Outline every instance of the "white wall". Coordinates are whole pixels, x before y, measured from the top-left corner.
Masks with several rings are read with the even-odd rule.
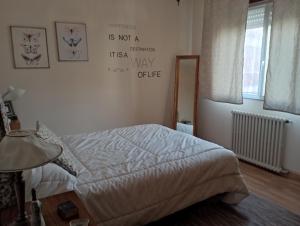
[[[284,160],[284,166],[286,169],[300,173],[300,120],[300,116],[279,112],[263,110],[263,101],[245,99],[243,105],[236,105],[224,103],[220,103],[202,99],[199,104],[199,137],[212,141],[230,149],[231,148],[232,128],[232,117],[231,110],[237,110],[285,118],[291,121],[287,126],[286,146]],[[192,45],[192,51],[197,54],[201,53],[202,26],[203,20],[203,4],[204,0],[195,0],[194,5]],[[201,66],[201,59],[200,61],[200,68]]]
[[[173,91],[175,55],[191,53],[200,54],[202,33],[203,0],[186,0],[181,2],[179,8],[175,0],[51,0],[23,0],[0,1],[0,92],[3,93],[10,84],[28,90],[25,96],[14,103],[16,111],[20,118],[24,127],[33,127],[36,119],[43,121],[59,134],[68,134],[123,126],[141,123],[170,123]],[[122,23],[135,24],[142,35],[144,42],[156,48],[159,55],[159,62],[157,66],[162,70],[162,77],[158,79],[138,79],[134,73],[120,74],[109,74],[106,69],[107,63],[107,25],[113,23]],[[199,111],[200,119],[199,126],[200,136],[230,148],[231,140],[231,110],[235,109],[285,117],[292,121],[288,129],[285,162],[285,168],[300,172],[300,117],[287,114],[268,111],[262,111],[262,102],[246,100],[243,106],[218,103],[206,100],[201,102]],[[42,26],[47,28],[50,63],[51,69],[13,69],[12,56],[9,29],[10,25]],[[57,61],[57,49],[55,37],[54,21],[75,21],[87,23],[89,54],[89,62],[63,63]]]
[[[204,0],[194,0],[193,3],[193,9],[192,28],[192,36],[191,40],[192,44],[192,53],[200,55],[200,68],[201,66],[201,54],[202,34],[203,25],[204,7]]]
[[[224,103],[220,103],[202,99],[199,103],[199,137],[212,141],[230,149],[231,148],[232,126],[232,117],[231,110],[237,110],[272,116],[285,118],[291,121],[287,126],[286,144],[284,160],[284,167],[289,170],[300,173],[300,141],[299,137],[300,131],[300,116],[290,114],[281,112],[269,111],[263,110],[263,102],[261,101],[245,99],[243,105],[237,105]],[[203,7],[204,0],[195,0],[193,8],[192,50],[193,54],[200,54],[200,68],[201,66],[201,43],[202,37],[203,15]]]
[[[286,147],[284,159],[284,166],[286,169],[300,173],[300,141],[299,137],[300,131],[300,116],[279,112],[263,110],[263,101],[251,100],[245,99],[243,105],[236,105],[224,103],[219,103],[208,100],[203,100],[200,105],[200,120],[199,125],[200,131],[200,137],[212,141],[228,148],[231,148],[232,128],[232,117],[231,110],[237,110],[284,118],[290,120],[292,123],[287,124]]]
[[[21,120],[23,127],[33,127],[36,119],[43,121],[59,134],[69,134],[124,126],[142,123],[169,123],[171,114],[170,110],[173,87],[174,67],[176,54],[187,54],[191,48],[192,0],[181,1],[179,8],[175,0],[59,0],[23,0],[0,1],[0,92],[3,93],[9,85],[24,88],[27,92],[24,97],[14,103],[15,109]],[[153,79],[138,79],[135,72],[119,74],[107,72],[107,61],[108,48],[117,47],[107,42],[108,25],[113,23],[132,24],[137,26],[137,30],[146,46],[156,48],[157,60],[155,67],[163,72],[161,78]],[[19,25],[47,27],[50,69],[13,69],[13,63],[9,29],[9,25]],[[89,51],[89,62],[58,62],[54,21],[83,22],[87,24],[87,32]]]

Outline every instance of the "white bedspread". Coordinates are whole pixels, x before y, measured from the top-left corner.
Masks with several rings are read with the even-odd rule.
[[[117,129],[101,132],[68,136],[63,137],[63,141],[68,145],[78,162],[76,167],[80,168],[76,190],[88,209],[99,225],[112,225],[116,226],[129,225],[142,225],[172,213],[216,194],[227,193],[224,197],[224,201],[231,203],[237,203],[249,194],[239,171],[238,162],[234,153],[215,144],[157,125],[150,124]]]

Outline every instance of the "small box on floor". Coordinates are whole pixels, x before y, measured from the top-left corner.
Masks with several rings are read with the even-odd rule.
[[[71,201],[67,201],[67,202],[62,203],[57,206],[57,212],[60,217],[64,220],[70,220],[75,219],[79,217],[79,213],[78,209]]]

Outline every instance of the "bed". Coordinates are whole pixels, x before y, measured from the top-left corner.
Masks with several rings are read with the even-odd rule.
[[[233,152],[215,144],[156,124],[148,124],[91,133],[67,136],[63,136],[61,139],[67,148],[78,173],[77,177],[62,175],[57,171],[60,167],[50,163],[31,172],[30,184],[37,189],[39,196],[43,197],[68,190],[75,190],[97,223],[103,226],[142,225],[156,220],[203,200],[218,194],[223,194],[222,198],[225,203],[236,204],[249,194],[239,170],[238,161]]]

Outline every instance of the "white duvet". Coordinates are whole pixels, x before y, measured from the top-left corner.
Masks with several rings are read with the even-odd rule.
[[[159,219],[176,211],[220,193],[226,193],[224,201],[230,203],[237,203],[249,194],[240,174],[238,161],[233,152],[215,144],[167,128],[159,125],[139,125],[136,126],[86,134],[67,136],[62,138],[72,152],[77,162],[76,167],[80,170],[75,189],[84,203],[99,225],[112,225],[116,226],[129,225],[143,225],[149,222]]]

